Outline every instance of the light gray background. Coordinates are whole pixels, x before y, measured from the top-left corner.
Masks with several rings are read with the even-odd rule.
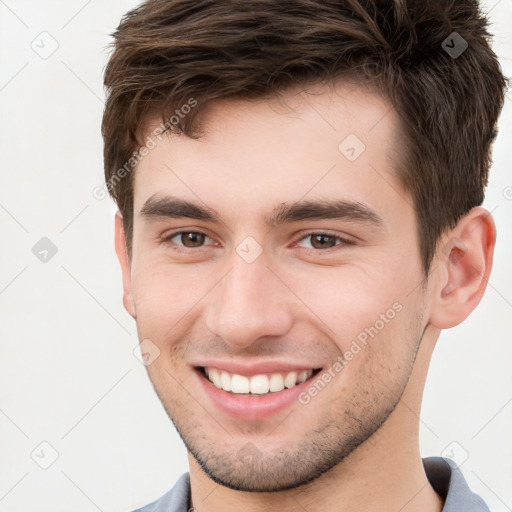
[[[185,449],[153,392],[144,367],[133,354],[137,341],[134,323],[122,307],[121,278],[113,248],[113,216],[116,209],[110,199],[96,200],[91,191],[102,183],[102,144],[100,126],[103,104],[102,73],[107,59],[106,45],[123,12],[139,3],[133,0],[99,1],[0,0],[0,138],[1,144],[0,231],[2,254],[0,269],[0,511],[125,511],[149,502],[166,492],[188,467]],[[459,461],[472,489],[482,495],[496,512],[512,510],[512,374],[511,370],[512,284],[511,260],[512,248],[512,113],[509,93],[503,114],[485,206],[494,213],[499,233],[494,268],[484,301],[465,323],[442,334],[427,382],[421,425],[422,455],[445,454]],[[483,4],[490,13],[496,48],[506,75],[511,76],[512,0],[491,1]],[[40,238],[48,237],[59,250],[44,264],[31,251]]]

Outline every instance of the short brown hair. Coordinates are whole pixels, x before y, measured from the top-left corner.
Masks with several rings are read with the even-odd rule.
[[[215,99],[269,97],[287,89],[335,79],[351,79],[376,89],[393,105],[399,116],[406,141],[398,175],[413,198],[417,214],[421,254],[424,270],[428,273],[438,240],[445,229],[454,227],[459,219],[472,208],[482,203],[491,160],[490,150],[504,98],[505,81],[498,61],[490,46],[486,19],[473,0],[253,0],[148,0],[125,15],[114,35],[113,51],[105,71],[107,97],[102,126],[105,173],[108,188],[122,215],[130,253],[133,222],[133,170],[137,163],[136,152],[141,145],[141,128],[151,115],[159,114],[167,128],[190,137],[198,136],[198,114]],[[175,116],[192,99],[196,105],[185,115]],[[179,121],[168,123],[172,115]]]

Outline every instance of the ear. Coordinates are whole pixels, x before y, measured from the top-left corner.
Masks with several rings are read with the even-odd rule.
[[[430,319],[430,324],[441,329],[449,328],[457,325],[467,318],[476,307],[484,294],[491,270],[496,237],[496,230],[493,218],[487,210],[481,207],[475,207],[458,222],[456,227],[448,232],[441,241],[442,247],[433,263],[435,268],[436,280]]]
[[[121,267],[123,286],[123,304],[128,313],[134,318],[136,319],[135,306],[132,294],[131,283],[131,263],[126,248],[126,239],[122,216],[120,212],[118,211],[115,216],[115,249]]]

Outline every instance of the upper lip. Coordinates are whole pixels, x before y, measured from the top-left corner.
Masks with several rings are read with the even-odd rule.
[[[293,371],[298,371],[321,368],[321,366],[316,366],[309,364],[294,363],[287,361],[280,361],[276,360],[255,362],[251,363],[243,363],[235,361],[210,359],[198,362],[193,366],[200,367],[216,368],[233,374],[237,374],[245,376],[251,376],[260,374],[281,373],[285,373]]]

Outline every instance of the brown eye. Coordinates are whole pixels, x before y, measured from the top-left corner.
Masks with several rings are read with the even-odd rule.
[[[320,250],[324,249],[329,249],[334,247],[341,246],[352,245],[353,242],[344,239],[339,236],[334,235],[327,233],[323,233],[311,233],[305,236],[299,241],[298,245],[305,248],[310,249]]]
[[[180,234],[180,240],[182,244],[186,247],[193,248],[203,246],[206,238],[206,237],[203,233],[193,232],[184,232]]]
[[[338,237],[330,235],[322,234],[313,234],[309,235],[311,246],[316,249],[327,249],[336,246],[337,244]]]
[[[205,233],[195,232],[182,231],[174,234],[164,239],[165,242],[171,242],[178,245],[188,248],[197,248],[202,247],[209,238]]]

